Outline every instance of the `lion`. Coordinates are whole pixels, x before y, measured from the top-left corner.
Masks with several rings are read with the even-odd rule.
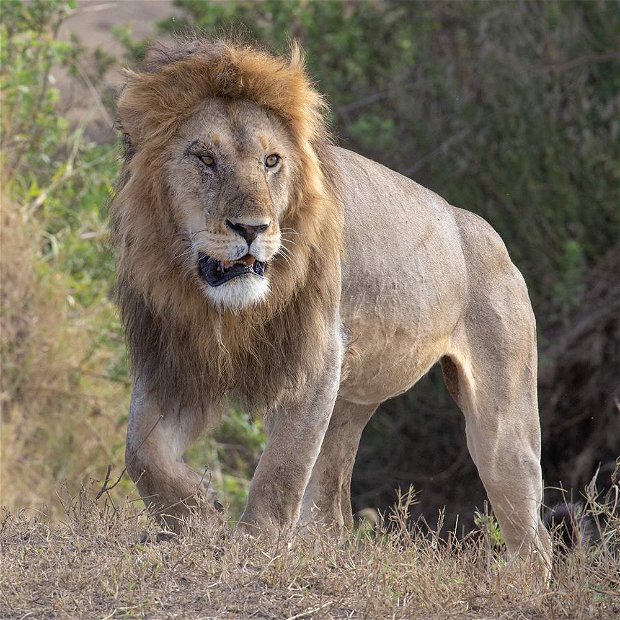
[[[352,527],[350,479],[362,431],[380,403],[411,388],[439,360],[447,386],[465,416],[467,444],[500,524],[508,548],[512,553],[535,552],[547,558],[548,538],[540,517],[542,494],[535,321],[525,283],[497,233],[481,217],[452,206],[431,191],[385,167],[333,144],[325,122],[327,104],[308,78],[300,49],[294,45],[286,58],[226,40],[196,40],[154,53],[143,71],[127,71],[117,111],[126,146],[125,161],[113,207],[113,235],[118,256],[118,300],[134,371],[125,464],[145,503],[169,525],[204,503],[205,480],[183,462],[184,449],[217,421],[230,398],[264,418],[268,441],[250,484],[248,501],[238,527],[256,533],[278,533],[310,521]]]

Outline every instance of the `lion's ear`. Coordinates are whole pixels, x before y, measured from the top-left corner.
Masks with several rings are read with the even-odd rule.
[[[129,134],[122,130],[121,126],[122,138],[123,156],[126,161],[130,160],[133,156],[135,152],[135,150]]]
[[[118,123],[118,127],[123,137],[123,145],[126,150],[133,150],[144,135],[144,128],[145,114],[135,95],[141,81],[141,77],[139,73],[127,69],[122,72],[125,82],[121,90],[117,105]]]
[[[121,91],[117,105],[118,118],[123,132],[128,136],[133,149],[138,150],[147,143],[165,143],[175,129],[177,121],[182,118],[184,113],[199,101],[198,93],[206,90],[200,82],[205,80],[204,67],[201,72],[183,71],[174,71],[165,66],[160,72],[136,72],[129,70],[124,70],[125,83]]]

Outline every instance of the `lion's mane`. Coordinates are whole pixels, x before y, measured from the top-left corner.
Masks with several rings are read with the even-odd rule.
[[[334,182],[334,169],[328,157],[330,140],[324,119],[325,104],[308,79],[300,51],[294,46],[288,59],[276,57],[255,48],[226,41],[197,40],[173,49],[158,49],[141,72],[128,71],[118,104],[119,120],[126,144],[124,169],[112,207],[113,240],[118,254],[117,296],[134,369],[163,400],[203,407],[217,401],[230,391],[254,409],[295,395],[304,382],[319,370],[327,345],[327,321],[332,319],[339,302],[343,220],[341,203]],[[278,116],[287,126],[295,148],[296,172],[290,203],[281,226],[285,240],[291,233],[288,260],[278,255],[270,268],[271,293],[265,302],[238,312],[216,309],[205,297],[183,257],[187,257],[187,240],[170,214],[169,190],[161,172],[166,167],[165,145],[203,100],[214,97],[250,100]]]

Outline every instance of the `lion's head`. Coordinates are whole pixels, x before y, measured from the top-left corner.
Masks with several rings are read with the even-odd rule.
[[[338,300],[343,211],[332,180],[328,137],[323,118],[325,104],[306,76],[301,55],[295,47],[286,61],[255,49],[226,42],[197,41],[179,49],[160,50],[143,72],[126,72],[127,82],[118,101],[118,113],[127,148],[121,186],[113,203],[114,235],[119,253],[119,299],[135,367],[154,375],[153,384],[163,385],[167,392],[184,392],[188,398],[238,388],[243,392],[268,390],[273,379],[259,376],[258,365],[267,364],[272,371],[301,380],[323,348],[313,339]]]

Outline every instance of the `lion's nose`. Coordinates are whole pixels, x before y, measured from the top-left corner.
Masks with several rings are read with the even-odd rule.
[[[243,237],[249,245],[254,241],[259,234],[266,231],[270,225],[270,221],[258,223],[254,222],[232,221],[226,218],[225,222],[228,227]]]

